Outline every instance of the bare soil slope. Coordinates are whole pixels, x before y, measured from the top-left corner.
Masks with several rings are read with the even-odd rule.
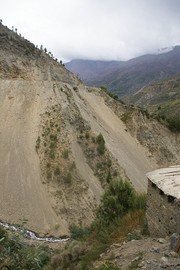
[[[157,167],[157,163],[148,157],[148,149],[142,147],[136,138],[127,131],[123,122],[105,100],[111,97],[101,95],[100,89],[90,89],[84,86],[72,73],[68,71],[59,63],[44,52],[38,49],[32,44],[11,31],[0,25],[0,111],[1,118],[0,127],[0,200],[1,205],[0,220],[12,223],[20,223],[24,219],[28,220],[26,226],[42,235],[47,234],[61,235],[69,233],[69,226],[75,224],[79,226],[86,226],[91,223],[95,215],[95,210],[106,186],[109,175],[118,178],[128,176],[136,189],[140,191],[146,191],[147,183],[145,173]],[[97,135],[101,133],[105,140],[105,149],[103,154],[98,152]]]
[[[53,208],[52,195],[56,185],[48,187],[42,183],[40,160],[36,151],[36,142],[39,135],[39,126],[41,123],[41,116],[46,110],[50,101],[54,105],[57,101],[62,102],[62,98],[54,94],[52,82],[15,80],[1,80],[0,89],[1,87],[0,110],[1,115],[0,134],[1,141],[0,148],[0,157],[1,187],[0,191],[1,205],[1,220],[11,222],[20,223],[20,219],[27,219],[30,227],[34,230],[42,233],[54,230],[57,224],[62,234],[67,233],[68,224],[65,217],[63,221]],[[121,120],[103,103],[103,99],[95,92],[88,92],[84,86],[80,86],[79,95],[72,90],[75,101],[80,110],[82,116],[88,123],[95,134],[102,133],[106,142],[106,146],[114,157],[125,171],[137,189],[142,191],[146,191],[146,180],[145,173],[151,169],[151,166],[147,159],[141,146],[125,131],[125,127]],[[81,148],[77,142],[77,138],[73,134],[73,129],[72,125],[67,125],[69,138],[72,143],[72,151],[77,169],[81,178],[85,180],[88,185],[87,200],[92,201],[94,196],[96,201],[98,201],[102,192],[102,188],[99,181],[88,164]],[[63,209],[65,203],[70,209],[70,200],[66,200],[60,204]]]

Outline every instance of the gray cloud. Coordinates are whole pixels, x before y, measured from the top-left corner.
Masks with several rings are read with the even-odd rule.
[[[172,46],[180,44],[180,0],[125,0],[53,0],[49,1],[35,0],[30,0],[26,1],[22,0],[1,0],[1,18],[8,27],[14,26],[18,28],[18,31],[35,44],[41,45],[42,44],[57,57],[64,60],[69,60],[74,58],[78,58],[110,60],[125,60],[146,53],[150,53],[159,48]]]

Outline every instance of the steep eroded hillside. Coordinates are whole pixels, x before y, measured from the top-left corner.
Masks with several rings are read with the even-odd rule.
[[[137,190],[146,192],[147,184],[145,173],[158,166],[156,160],[150,159],[148,150],[139,143],[134,133],[127,132],[127,127],[118,115],[114,101],[99,89],[85,87],[78,78],[46,53],[0,24],[0,112],[1,116],[0,131],[0,197],[1,203],[0,220],[12,223],[19,223],[23,220],[27,220],[26,227],[42,235],[47,234],[59,235],[68,234],[70,225],[87,226],[93,221],[95,210],[106,187],[113,178],[129,178]],[[118,111],[124,111],[124,107],[118,104]]]

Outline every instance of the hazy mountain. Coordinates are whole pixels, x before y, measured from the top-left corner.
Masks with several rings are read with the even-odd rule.
[[[154,55],[146,55],[134,58],[128,61],[121,62],[117,61],[109,62],[105,61],[73,60],[67,64],[66,62],[66,67],[73,72],[79,75],[79,77],[83,80],[85,84],[92,86],[105,86],[111,91],[118,94],[121,97],[125,97],[130,94],[136,92],[144,86],[154,81],[164,79],[169,77],[180,72],[180,46],[176,46],[171,50],[162,50],[158,53],[157,51]]]
[[[137,92],[131,95],[130,95],[128,100],[129,102],[142,107],[147,108],[150,113],[163,120],[163,119],[168,121],[174,130],[179,131],[180,131],[180,75],[176,75],[167,80],[163,80],[156,82],[144,87]]]

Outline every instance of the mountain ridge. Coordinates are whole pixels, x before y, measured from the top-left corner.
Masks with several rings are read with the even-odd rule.
[[[84,82],[86,84],[90,86],[106,86],[108,89],[122,98],[124,98],[130,94],[135,92],[144,86],[151,82],[166,78],[180,72],[180,46],[175,46],[172,50],[159,54],[153,54],[144,55],[131,59],[127,61],[108,61],[76,60],[66,63],[66,67],[73,72],[79,75],[79,76]],[[93,65],[94,70],[92,71],[89,67],[89,65]],[[99,65],[99,68],[95,67]]]

